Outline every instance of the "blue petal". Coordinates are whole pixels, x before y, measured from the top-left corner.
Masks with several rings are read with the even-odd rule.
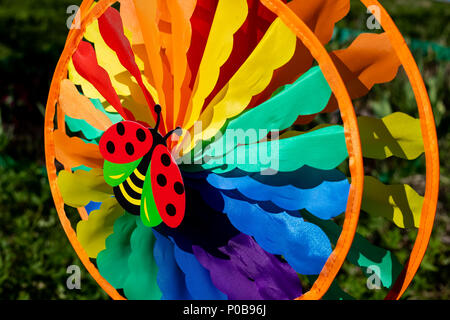
[[[100,209],[102,203],[100,202],[98,202],[90,201],[85,207],[86,210],[88,215],[93,211],[96,210]]]
[[[322,268],[332,251],[330,242],[326,235],[320,228],[315,225],[305,221],[299,216],[290,215],[286,212],[274,213],[269,212],[261,208],[260,205],[250,203],[238,196],[234,196],[232,192],[223,191],[215,189],[206,182],[201,180],[186,179],[186,183],[200,191],[205,202],[215,210],[225,213],[234,227],[243,233],[254,237],[258,244],[265,250],[270,253],[283,256],[288,263],[293,267],[295,271],[301,274],[308,275],[319,274]]]
[[[192,298],[186,287],[185,278],[183,271],[177,265],[174,254],[174,244],[168,239],[160,234],[155,230],[153,230],[156,240],[153,254],[158,267],[157,282],[162,294],[161,300],[191,300]]]
[[[285,210],[298,210],[305,209],[319,218],[326,220],[334,217],[345,211],[349,189],[349,183],[346,178],[336,181],[324,181],[315,187],[307,188],[300,188],[292,185],[274,186],[265,184],[254,179],[248,176],[238,177],[226,177],[212,173],[207,176],[207,180],[213,187],[223,190],[238,190],[244,197],[257,201],[270,201],[277,206]]]
[[[227,296],[215,287],[211,279],[209,271],[204,268],[198,261],[196,257],[191,253],[186,252],[182,250],[175,245],[174,247],[175,253],[175,258],[178,265],[185,274],[185,279],[187,287],[194,300],[227,300]]]
[[[328,257],[331,253],[331,245],[326,235],[320,228],[313,224],[306,222],[300,217],[292,216],[285,212],[274,214],[265,211],[258,206],[247,202],[231,198],[224,194],[222,194],[224,202],[223,212],[227,214],[231,222],[237,229],[246,234],[254,237],[260,246],[269,253],[282,255],[293,268],[297,272],[304,275],[319,274]]]

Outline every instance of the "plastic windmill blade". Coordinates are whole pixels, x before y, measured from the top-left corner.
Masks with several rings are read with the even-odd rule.
[[[431,110],[420,74],[400,34],[386,12],[382,9],[384,33],[361,34],[346,48],[327,53],[324,45],[330,41],[335,23],[344,18],[350,9],[349,0],[321,0],[314,4],[298,0],[288,2],[279,0],[180,0],[172,1],[122,0],[119,11],[112,7],[114,0],[83,1],[81,8],[81,27],[71,30],[51,85],[45,120],[45,141],[48,174],[55,204],[63,227],[78,256],[99,285],[114,299],[291,299],[350,298],[334,279],[345,261],[359,267],[368,278],[375,272],[381,286],[389,290],[388,298],[399,298],[407,288],[423,257],[425,246],[415,245],[408,263],[403,267],[393,252],[376,246],[356,232],[360,210],[385,217],[399,228],[418,228],[417,243],[426,243],[430,236],[437,199],[438,169],[436,138]],[[405,68],[418,101],[419,120],[399,112],[381,118],[357,117],[351,101],[367,94],[374,85],[391,81],[401,65]],[[391,157],[414,160],[425,152],[427,158],[427,189],[424,197],[407,185],[387,185],[372,177],[364,177],[363,158],[382,160]],[[331,123],[307,127],[318,115],[337,111],[342,119],[342,125]],[[65,211],[65,206],[77,208],[80,218],[74,231]],[[345,215],[344,225],[337,224],[333,218]],[[306,278],[313,284],[307,287],[299,281]],[[349,176],[341,169],[346,163],[349,168]],[[362,1],[368,7],[377,1]]]

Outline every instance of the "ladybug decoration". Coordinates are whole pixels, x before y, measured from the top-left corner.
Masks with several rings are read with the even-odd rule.
[[[113,187],[114,194],[119,204],[129,213],[139,215],[146,226],[154,227],[163,222],[171,228],[176,228],[183,220],[185,212],[185,191],[182,177],[178,167],[167,146],[166,141],[173,133],[181,135],[181,127],[173,130],[163,137],[158,131],[161,118],[161,105],[155,105],[155,110],[157,117],[155,128],[148,128],[137,122],[128,120],[117,123],[109,128],[102,136],[99,143],[99,148],[104,160],[104,177],[106,182]]]

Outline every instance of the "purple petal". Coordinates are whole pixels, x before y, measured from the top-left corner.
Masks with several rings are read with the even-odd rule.
[[[199,246],[193,246],[193,250],[195,255],[201,264],[210,272],[211,278],[215,286],[232,300],[256,300],[267,299],[271,300],[294,299],[302,294],[302,290],[299,278],[296,273],[288,264],[281,261],[275,256],[266,252],[255,242],[253,238],[243,234],[239,234],[231,239],[226,246],[218,249],[229,258],[217,257],[209,253]]]

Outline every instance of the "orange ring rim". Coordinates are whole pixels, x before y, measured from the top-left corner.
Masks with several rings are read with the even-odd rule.
[[[266,7],[279,16],[287,26],[291,29],[310,51],[320,66],[333,92],[337,98],[345,131],[345,136],[349,157],[349,163],[352,182],[350,189],[343,228],[335,248],[329,257],[319,276],[310,290],[298,299],[320,299],[328,289],[344,262],[353,240],[357,225],[361,203],[364,177],[362,151],[356,117],[352,102],[342,79],[329,54],[314,34],[299,17],[294,14],[281,0],[260,0]],[[67,66],[71,56],[75,51],[83,36],[87,25],[100,16],[115,0],[101,0],[88,12],[88,8],[94,1],[86,0],[81,7],[81,13],[84,18],[79,29],[71,30],[63,52],[57,66],[52,82],[46,110],[45,125],[45,139],[46,161],[51,189],[59,217],[67,236],[78,256],[89,272],[110,297],[114,299],[124,299],[99,273],[98,269],[94,266],[79,242],[69,220],[65,214],[63,201],[56,182],[56,174],[53,132],[53,122],[59,89],[59,83],[67,75]],[[421,97],[429,98],[425,90],[424,94],[419,84],[416,88]],[[429,130],[430,122],[421,118]],[[369,3],[379,3],[376,1],[365,1]],[[417,82],[417,74],[413,79]],[[432,135],[427,136],[431,141]],[[432,209],[432,204],[427,206]],[[421,81],[420,72],[418,75]]]
[[[439,189],[439,156],[438,143],[435,123],[431,105],[427,91],[422,77],[413,56],[400,32],[392,19],[383,6],[376,0],[360,0],[366,7],[377,6],[380,10],[380,20],[379,22],[387,34],[394,49],[407,75],[413,90],[417,104],[418,109],[425,152],[426,166],[426,183],[424,201],[422,208],[419,229],[414,245],[409,258],[402,272],[387,295],[385,299],[390,300],[398,300],[402,296],[414,277],[422,261],[430,239],[436,213]]]

